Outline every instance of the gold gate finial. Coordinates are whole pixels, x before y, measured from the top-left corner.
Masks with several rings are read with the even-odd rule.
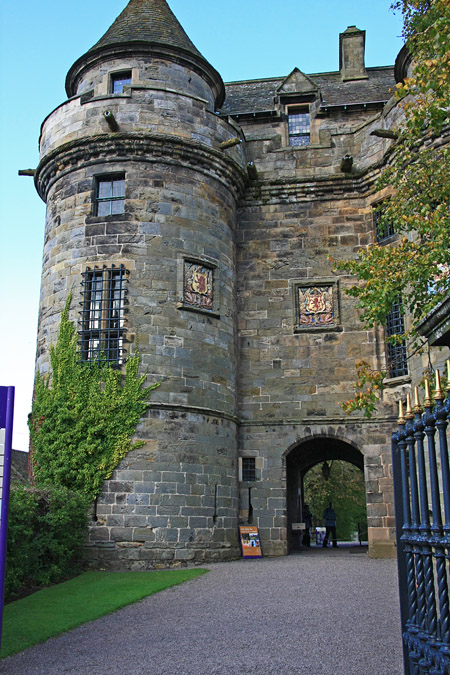
[[[404,425],[406,424],[406,420],[404,416],[403,409],[403,404],[402,400],[399,400],[399,410],[398,425]]]
[[[436,370],[436,386],[434,395],[434,399],[437,400],[443,400],[444,398],[444,394],[441,387],[440,377],[440,373],[439,370]]]
[[[411,404],[411,398],[410,393],[407,394],[406,411],[406,416],[405,414],[406,419],[413,419],[414,415],[412,411]]]
[[[424,407],[432,407],[433,404],[432,401],[430,393],[430,384],[428,379],[427,377],[424,381],[425,392]]]
[[[414,389],[414,405],[413,412],[416,414],[421,414],[422,410],[420,403],[418,387],[416,386]]]

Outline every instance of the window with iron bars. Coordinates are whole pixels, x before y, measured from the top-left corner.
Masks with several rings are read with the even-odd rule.
[[[86,362],[101,362],[122,364],[124,360],[124,336],[126,293],[125,287],[129,273],[122,264],[118,267],[112,266],[92,269],[87,268],[83,274],[83,297],[81,317],[81,324],[79,332],[80,339],[81,361]]]
[[[256,481],[256,459],[253,457],[242,457],[242,482],[251,482]]]
[[[125,174],[119,174],[111,176],[97,177],[96,182],[96,189],[95,212],[95,216],[107,216],[124,213],[125,209]]]
[[[392,223],[388,223],[382,222],[383,210],[383,204],[379,204],[374,207],[373,214],[373,224],[375,232],[377,242],[381,242],[387,239],[395,234],[394,228]]]
[[[402,341],[393,343],[387,342],[387,365],[388,377],[393,378],[408,375],[407,352],[406,343],[403,339]],[[392,306],[391,312],[387,315],[386,324],[386,337],[391,337],[395,335],[403,334],[405,330],[404,319],[402,312],[402,305],[400,297]]]
[[[288,113],[289,146],[306,146],[310,144],[310,116],[308,108],[289,108]]]

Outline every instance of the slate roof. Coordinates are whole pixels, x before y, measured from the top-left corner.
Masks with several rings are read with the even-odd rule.
[[[131,0],[126,7],[103,36],[88,52],[96,51],[100,48],[132,42],[143,42],[161,44],[183,49],[203,58],[190,39],[167,4],[166,0]]]
[[[66,90],[68,97],[75,95],[77,90],[77,79],[84,68],[92,66],[106,55],[132,53],[136,50],[147,53],[155,53],[159,50],[165,55],[176,55],[195,68],[210,85],[215,97],[215,106],[220,108],[224,99],[224,86],[220,74],[216,71],[196,48],[171,10],[166,0],[130,0],[125,8],[99,41],[73,64],[66,77]]]
[[[392,96],[395,87],[394,66],[366,68],[368,79],[355,81],[343,82],[340,71],[335,72],[312,74],[307,76],[319,87],[324,103],[329,106],[386,101]],[[233,114],[274,110],[274,99],[277,95],[277,91],[287,76],[273,78],[226,83],[226,99],[220,114]]]

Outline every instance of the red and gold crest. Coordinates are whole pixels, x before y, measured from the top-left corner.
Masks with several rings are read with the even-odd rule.
[[[184,304],[192,307],[210,311],[213,309],[213,269],[203,264],[189,261],[185,261],[184,266],[184,296],[183,300]]]
[[[306,311],[311,313],[315,313],[324,312],[326,309],[326,304],[324,294],[318,291],[318,289],[314,289],[307,297],[306,302]]]
[[[195,292],[203,295],[208,292],[208,284],[207,273],[196,270],[193,275],[192,282],[192,288]]]

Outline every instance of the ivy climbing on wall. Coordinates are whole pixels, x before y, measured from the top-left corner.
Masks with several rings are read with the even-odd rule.
[[[77,346],[77,335],[75,327],[68,317],[71,298],[69,294],[61,319],[58,340],[50,349],[51,376],[37,376],[35,387],[35,397],[29,422],[31,440],[33,448],[33,469],[36,482],[65,486],[81,493],[89,500],[94,500],[98,495],[105,480],[109,478],[121,460],[132,450],[144,445],[144,441],[131,442],[138,423],[148,406],[149,394],[158,384],[145,387],[145,377],[138,374],[140,360],[138,352],[127,360],[124,373],[108,364],[82,363]]]

